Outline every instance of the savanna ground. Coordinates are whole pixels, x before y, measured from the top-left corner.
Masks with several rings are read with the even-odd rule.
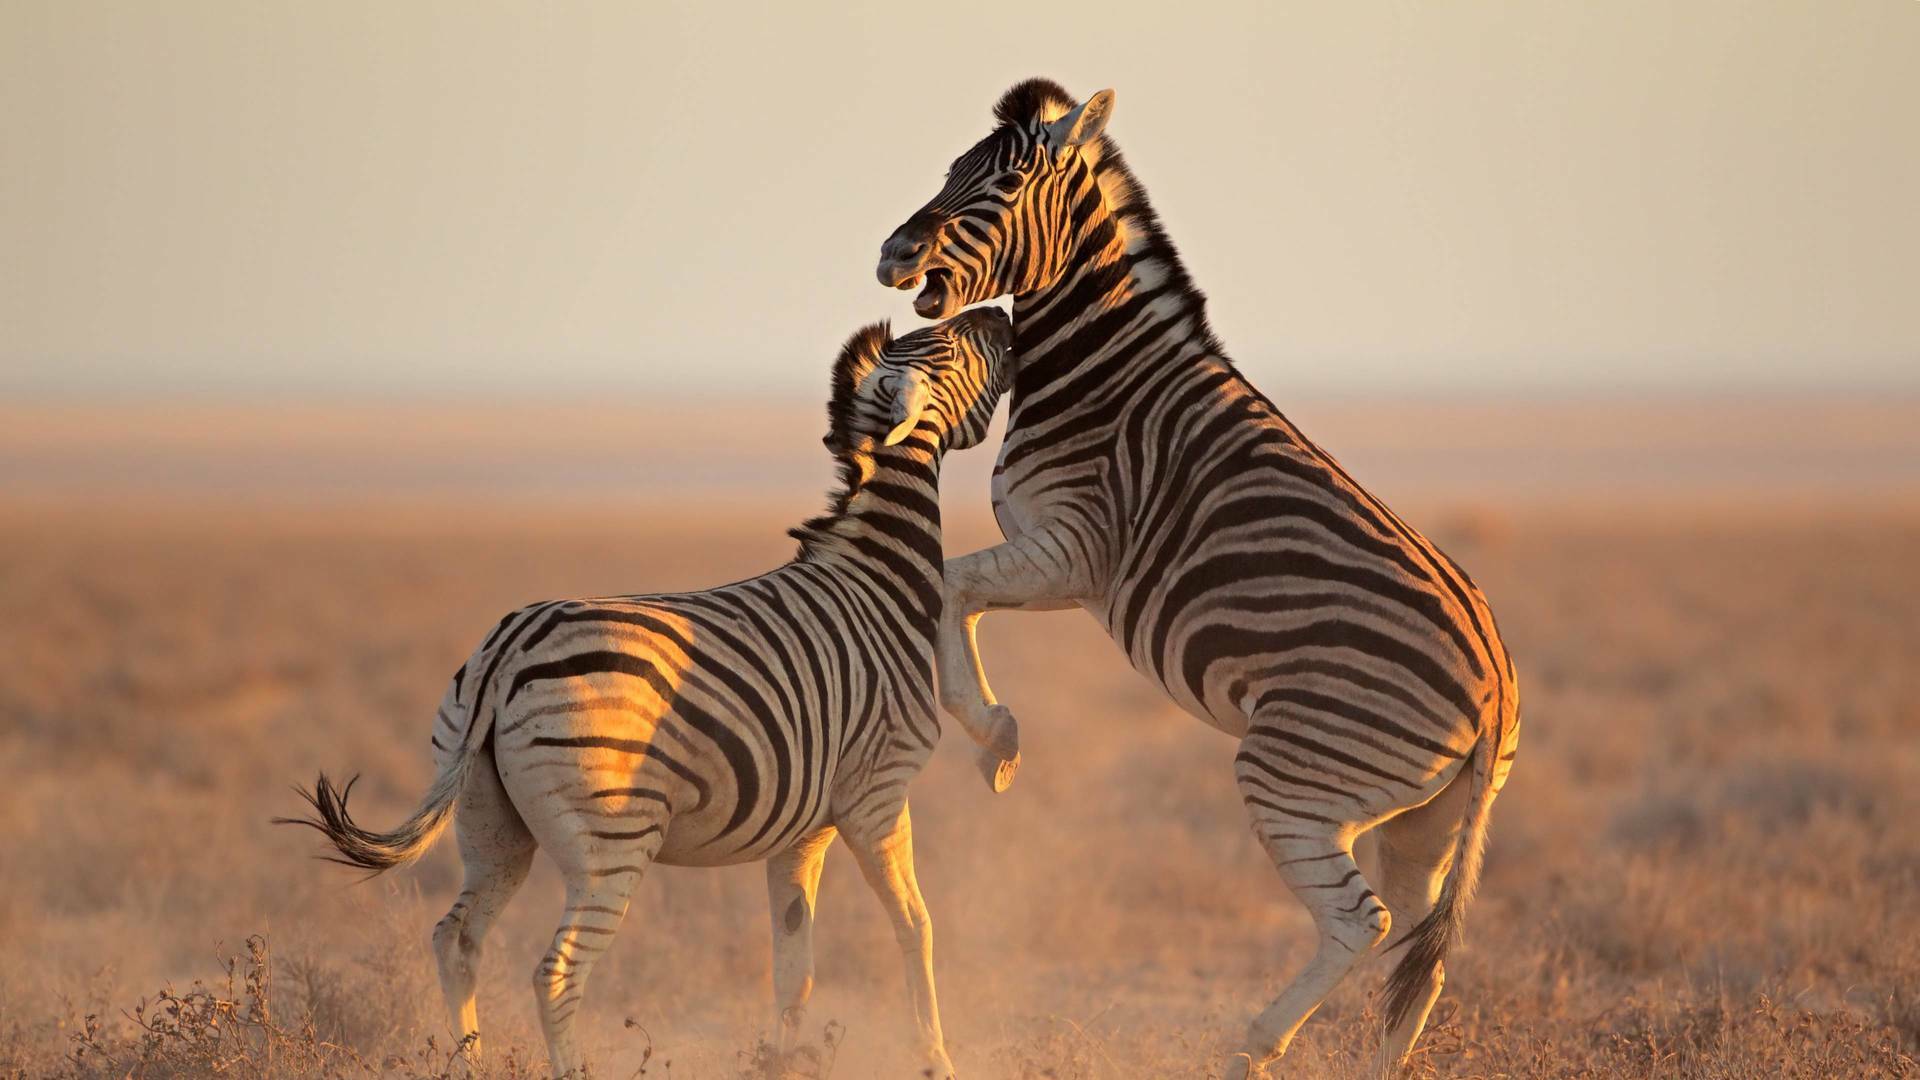
[[[771,567],[792,549],[780,531],[819,504],[812,479],[768,499],[718,498],[682,514],[647,513],[645,499],[262,498],[260,491],[148,490],[152,464],[128,460],[141,481],[116,485],[110,467],[68,491],[32,490],[23,450],[0,443],[0,557],[0,1077],[199,1075],[230,1053],[232,1075],[436,1075],[449,1053],[427,934],[458,888],[450,842],[414,869],[360,884],[349,870],[313,861],[314,836],[269,824],[317,769],[363,775],[354,806],[371,825],[397,821],[429,778],[428,723],[447,677],[501,612],[538,597],[706,586]],[[1558,502],[1527,483],[1467,497],[1404,471],[1380,485],[1467,565],[1493,598],[1522,671],[1527,726],[1516,773],[1498,804],[1485,879],[1414,1072],[1442,1076],[1920,1076],[1920,505],[1906,473],[1833,496],[1813,471],[1770,495],[1766,476],[1744,476],[1738,495],[1697,503],[1663,471]],[[1252,839],[1230,778],[1233,743],[1171,709],[1082,614],[990,618],[982,636],[999,692],[1023,718],[1026,764],[1012,792],[990,796],[954,732],[913,792],[920,877],[935,915],[942,1010],[955,1063],[970,1077],[1207,1077],[1313,945],[1310,928]],[[771,1019],[763,874],[753,867],[652,870],[593,984],[582,1030],[602,1078],[758,1076],[752,1050]],[[899,966],[888,925],[848,857],[832,853],[822,890],[811,1030],[838,1038],[803,1075],[911,1076]],[[537,1075],[542,1058],[527,981],[561,908],[557,878],[542,864],[490,939],[480,998],[492,1075]],[[1369,1003],[1380,973],[1363,969],[1311,1021],[1285,1062],[1288,1077],[1362,1076],[1376,1035]],[[949,491],[951,551],[986,540],[977,475]],[[1434,474],[1500,449],[1454,457],[1407,440]],[[264,994],[283,1037],[265,1038],[249,1009]],[[270,966],[247,962],[250,935],[265,935]],[[164,1031],[141,1039],[135,1014]]]

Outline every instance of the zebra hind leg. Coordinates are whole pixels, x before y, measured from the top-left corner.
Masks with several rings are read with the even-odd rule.
[[[1245,744],[1236,764],[1237,778],[1256,833],[1288,887],[1311,914],[1320,938],[1310,962],[1249,1027],[1245,1051],[1230,1058],[1226,1074],[1231,1080],[1266,1077],[1268,1065],[1283,1054],[1302,1025],[1327,996],[1388,932],[1391,919],[1387,907],[1373,892],[1351,853],[1353,828],[1329,813],[1328,792],[1318,787],[1294,783],[1268,756]]]
[[[465,876],[462,891],[446,917],[434,928],[433,941],[452,1031],[456,1040],[470,1040],[466,1052],[470,1062],[479,1060],[480,1050],[475,993],[480,959],[487,931],[526,878],[537,845],[502,787],[490,750],[481,749],[459,798],[456,827]]]
[[[590,871],[573,867],[563,868],[566,885],[566,909],[551,945],[534,971],[533,986],[554,1077],[585,1077],[585,1063],[573,1036],[574,1021],[594,962],[609,948],[626,912],[631,895],[651,861],[653,851],[625,853],[621,865]]]
[[[1434,799],[1384,823],[1376,829],[1381,889],[1398,932],[1390,936],[1380,951],[1388,962],[1398,961],[1407,939],[1434,906],[1451,863],[1470,790],[1470,770],[1462,769]],[[1398,1024],[1384,1032],[1376,1075],[1393,1075],[1413,1047],[1444,984],[1444,967],[1437,965]]]

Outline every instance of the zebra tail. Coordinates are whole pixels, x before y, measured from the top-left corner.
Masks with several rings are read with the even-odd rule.
[[[1431,975],[1438,969],[1450,947],[1463,936],[1465,911],[1477,884],[1483,859],[1491,806],[1497,793],[1494,778],[1505,735],[1507,703],[1503,701],[1489,730],[1483,731],[1472,752],[1471,798],[1464,813],[1451,864],[1434,907],[1406,937],[1407,950],[1387,978],[1385,988],[1386,1030],[1395,1030],[1418,1003]]]
[[[414,813],[390,832],[373,832],[353,822],[346,805],[358,775],[339,788],[322,771],[313,790],[295,789],[313,812],[305,818],[273,818],[274,824],[296,824],[315,829],[325,836],[339,854],[321,856],[329,861],[368,870],[374,875],[418,859],[434,844],[452,820],[458,797],[473,767],[477,751],[492,727],[487,717],[471,725],[461,746],[441,764],[432,784]]]

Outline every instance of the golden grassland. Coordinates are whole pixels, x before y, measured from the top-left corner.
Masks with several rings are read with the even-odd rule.
[[[427,934],[457,890],[458,860],[450,842],[413,869],[369,882],[315,860],[313,836],[269,824],[317,769],[363,775],[354,806],[371,825],[397,821],[427,784],[429,719],[447,678],[501,612],[534,598],[699,587],[761,571],[788,555],[786,505],[744,504],[678,515],[570,504],[368,502],[271,507],[172,499],[114,506],[14,499],[0,512],[0,1076],[193,1076],[224,1060],[228,1075],[441,1075],[449,1053]],[[1527,726],[1516,773],[1497,806],[1486,876],[1414,1073],[1421,1076],[1920,1076],[1920,503],[1853,501],[1823,509],[1757,499],[1694,510],[1591,500],[1577,508],[1437,502],[1413,511],[1486,586],[1521,667]],[[968,1077],[1209,1077],[1253,1014],[1306,959],[1314,936],[1252,838],[1231,782],[1233,743],[1169,707],[1082,614],[989,618],[982,635],[998,691],[1023,718],[1025,767],[1007,795],[989,795],[955,731],[913,791],[920,876],[934,914],[943,1014],[955,1063]],[[753,1051],[771,1016],[763,874],[750,867],[652,870],[615,947],[597,969],[581,1029],[602,1077],[773,1076]],[[912,1075],[892,933],[849,858],[833,853],[822,890],[812,1031],[835,1021],[838,1045],[792,1075]],[[538,1075],[540,1048],[528,978],[561,910],[558,879],[542,864],[490,939],[480,997],[492,1076]],[[1287,1060],[1286,1076],[1364,1075],[1379,971],[1364,968],[1311,1021]],[[976,512],[953,523],[949,550],[968,550],[991,535]]]

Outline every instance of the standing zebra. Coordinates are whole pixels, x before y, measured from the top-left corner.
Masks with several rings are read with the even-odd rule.
[[[456,818],[466,883],[433,938],[455,1034],[477,1037],[476,970],[485,934],[527,874],[536,846],[544,847],[566,879],[566,914],[533,979],[554,1074],[581,1066],[571,1029],[592,963],[608,947],[648,864],[713,865],[766,860],[773,927],[773,972],[778,1050],[789,1052],[812,987],[811,929],[823,858],[836,833],[843,833],[892,920],[904,957],[919,1049],[931,1077],[951,1077],[935,1001],[930,920],[915,879],[906,786],[927,761],[940,734],[932,687],[933,650],[942,603],[942,553],[937,481],[941,454],[981,442],[1005,382],[1011,331],[1005,312],[986,307],[893,340],[879,324],[853,334],[833,367],[828,437],[845,482],[829,513],[793,530],[801,549],[793,562],[761,576],[698,593],[560,601],[531,605],[505,617],[451,680],[433,730],[438,775],[418,811],[391,833],[368,832],[347,816],[347,794],[322,775],[307,800],[340,862],[378,872],[419,857]]]
[[[938,658],[942,704],[984,748],[983,764],[996,791],[1010,783],[1019,755],[1014,716],[991,695],[973,643],[976,622],[985,610],[1084,608],[1102,623],[1136,668],[1191,714],[1241,741],[1234,772],[1257,835],[1320,932],[1316,956],[1253,1024],[1232,1073],[1262,1075],[1332,988],[1398,924],[1386,951],[1405,949],[1388,982],[1383,1069],[1404,1059],[1442,986],[1442,962],[1477,876],[1490,807],[1511,765],[1520,722],[1515,674],[1486,602],[1463,570],[1353,480],[1230,364],[1208,326],[1204,302],[1105,128],[1114,100],[1109,90],[1080,103],[1051,81],[1016,85],[996,105],[997,128],[953,163],[943,188],[884,243],[877,273],[884,286],[920,289],[914,309],[930,319],[995,296],[1012,295],[1019,368],[992,494],[1006,544],[948,562]],[[1365,875],[1353,856],[1356,838],[1378,826],[1378,865]]]

